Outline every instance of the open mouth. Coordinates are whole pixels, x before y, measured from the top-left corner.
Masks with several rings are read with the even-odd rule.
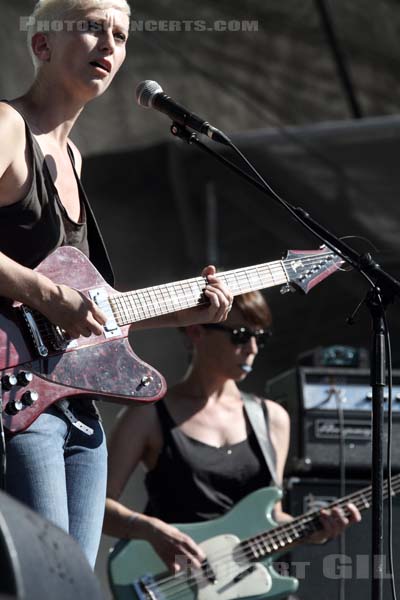
[[[96,61],[91,61],[90,64],[95,67],[98,68],[107,73],[110,73],[111,69],[110,65],[107,64],[102,62]]]

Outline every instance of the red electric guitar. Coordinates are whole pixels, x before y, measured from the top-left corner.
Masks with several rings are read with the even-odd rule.
[[[70,341],[62,329],[54,325],[39,313],[24,305],[8,302],[3,302],[0,317],[0,369],[3,395],[4,425],[10,434],[25,430],[44,410],[57,400],[71,396],[97,397],[119,403],[140,402],[155,402],[167,392],[163,376],[135,355],[128,341],[129,326],[138,321],[207,303],[204,296],[205,278],[199,277],[120,294],[109,286],[90,262],[81,252],[71,247],[62,247],[49,256],[35,269],[59,284],[64,284],[79,290],[91,298],[108,316],[103,335]],[[340,267],[344,262],[336,255],[325,248],[314,251],[289,251],[285,259],[217,274],[235,295],[254,290],[283,285],[282,292],[297,288],[305,293]]]

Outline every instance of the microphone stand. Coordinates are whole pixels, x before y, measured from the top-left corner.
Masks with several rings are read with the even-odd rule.
[[[193,144],[219,161],[280,204],[298,221],[334,252],[340,256],[356,270],[367,279],[370,289],[364,301],[370,312],[372,321],[371,368],[370,382],[372,389],[372,525],[372,579],[371,584],[372,600],[383,600],[383,594],[383,471],[384,393],[386,381],[385,342],[385,310],[388,303],[393,302],[395,297],[400,297],[400,283],[377,264],[369,253],[360,254],[314,219],[302,208],[293,206],[278,196],[266,183],[262,183],[237,165],[215,151],[209,146],[201,142],[197,136],[186,127],[173,121],[171,133],[189,144]],[[239,152],[232,143],[233,150]],[[388,489],[388,498],[392,491]]]

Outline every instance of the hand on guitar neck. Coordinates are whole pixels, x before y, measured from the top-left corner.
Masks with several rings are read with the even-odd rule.
[[[156,327],[183,327],[196,324],[217,323],[223,321],[227,318],[233,302],[233,295],[226,285],[216,274],[216,270],[215,266],[211,265],[203,269],[201,275],[205,279],[204,297],[204,301],[201,305],[186,309],[137,322],[132,326],[136,329],[142,329]]]

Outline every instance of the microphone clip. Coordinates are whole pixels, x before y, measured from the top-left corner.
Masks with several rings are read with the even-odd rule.
[[[181,139],[187,143],[190,144],[196,141],[199,141],[197,134],[189,130],[186,126],[173,121],[170,130],[173,135]]]

